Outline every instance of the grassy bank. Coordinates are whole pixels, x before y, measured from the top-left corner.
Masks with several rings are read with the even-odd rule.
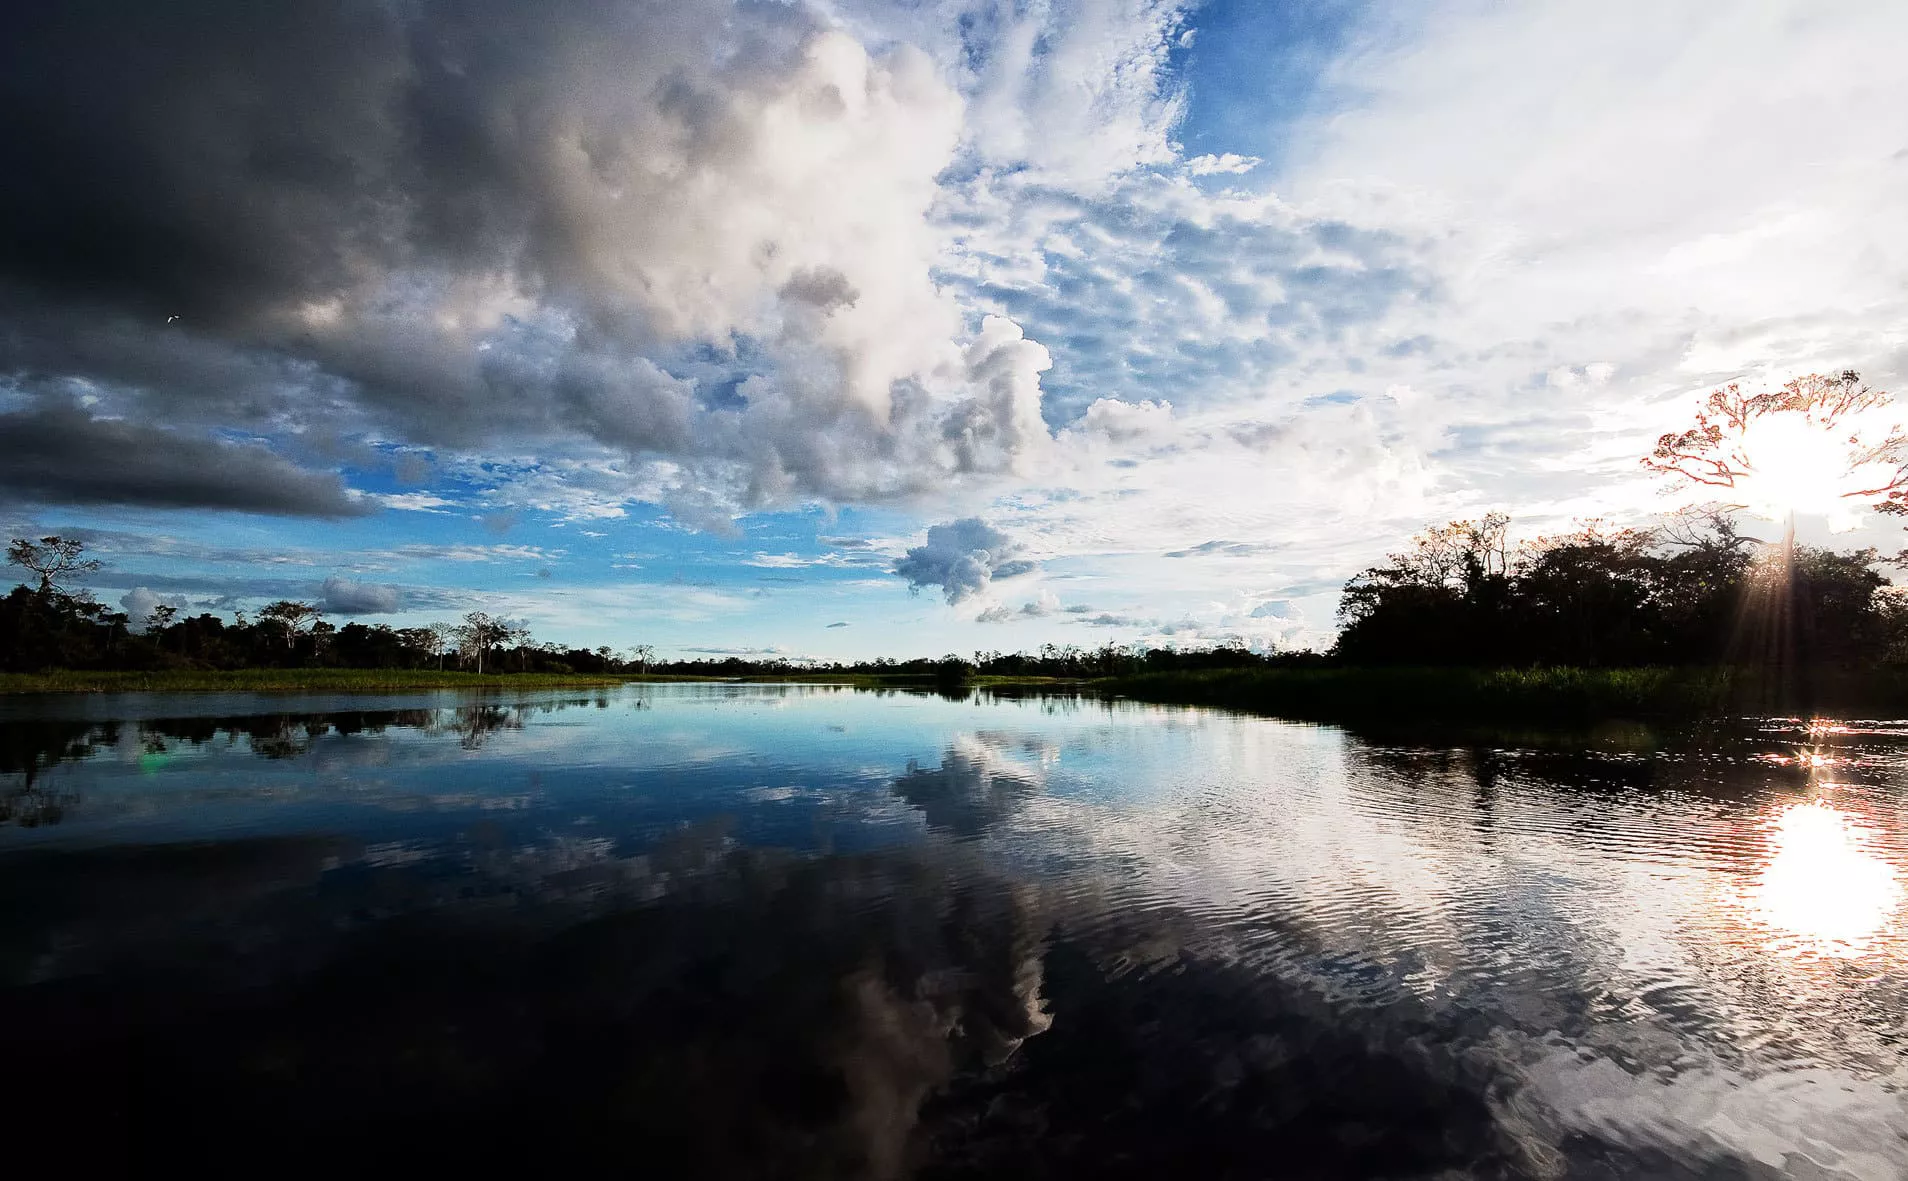
[[[354,669],[292,669],[117,671],[56,671],[26,674],[0,674],[0,694],[161,691],[171,692],[214,691],[290,692],[295,691],[372,692],[425,689],[469,689],[582,688],[616,686],[633,677],[535,674],[486,675],[454,671]]]
[[[1814,669],[1782,682],[1755,671],[1726,668],[1540,669],[1384,668],[1270,669],[1154,673],[1095,682],[1096,687],[1134,699],[1165,703],[1207,705],[1305,720],[1380,722],[1562,721],[1577,722],[1617,719],[1677,720],[1754,713],[1830,713],[1845,716],[1901,716],[1908,713],[1908,670],[1891,668],[1867,670]]]

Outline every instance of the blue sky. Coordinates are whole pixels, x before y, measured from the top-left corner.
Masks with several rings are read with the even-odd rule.
[[[1713,385],[1853,367],[1894,389],[1908,348],[1908,90],[1888,52],[1908,39],[1908,10],[1877,4],[1545,5],[933,0],[565,5],[534,22],[507,3],[286,11],[234,22],[215,3],[169,18],[101,0],[30,21],[0,67],[14,119],[0,216],[0,522],[10,533],[77,532],[106,560],[98,596],[231,612],[285,596],[327,602],[332,614],[403,625],[490,609],[561,642],[840,657],[1126,642],[1300,644],[1330,639],[1337,586],[1428,522],[1504,507],[1530,535],[1594,515],[1638,520],[1672,505],[1636,460]],[[1897,527],[1872,520],[1843,542],[1901,549]]]

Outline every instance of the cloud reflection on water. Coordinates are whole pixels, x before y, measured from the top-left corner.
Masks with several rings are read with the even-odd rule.
[[[585,1007],[667,1004],[717,988],[758,1015],[749,1036],[768,1036],[815,1005],[833,1024],[788,1044],[810,1062],[796,1082],[756,1079],[760,1059],[722,1040],[731,1009],[682,1009],[680,1028],[635,1030],[663,1055],[713,1072],[699,1082],[653,1077],[641,1085],[731,1097],[730,1121],[781,1117],[788,1086],[898,1099],[794,1112],[794,1123],[869,1118],[880,1135],[835,1146],[895,1168],[926,1141],[944,1176],[995,1176],[1072,1151],[1074,1165],[1129,1153],[1161,1162],[1203,1136],[1215,1172],[1239,1153],[1303,1142],[1329,1159],[1323,1137],[1396,1113],[1380,1140],[1399,1162],[1447,1159],[1414,1144],[1438,1112],[1489,1099],[1464,1153],[1525,1176],[1491,1149],[1491,1126],[1576,1161],[1624,1159],[1630,1175],[1701,1175],[1707,1161],[1755,1156],[1777,1174],[1794,1144],[1856,1178],[1862,1152],[1892,1169],[1904,1156],[1886,1137],[1908,1067],[1896,1041],[1908,976],[1899,913],[1903,734],[1852,727],[1809,737],[1822,762],[1760,757],[1800,734],[1729,731],[1666,744],[1649,737],[1398,740],[1215,713],[1058,698],[1018,702],[779,687],[656,686],[583,710],[555,698],[299,713],[278,701],[181,722],[169,703],[142,720],[48,724],[37,738],[0,721],[0,744],[81,797],[57,830],[0,831],[18,849],[103,842],[151,849],[155,831],[232,848],[230,826],[352,837],[315,871],[266,875],[290,885],[259,915],[244,889],[153,892],[157,863],[127,862],[127,897],[197,898],[171,921],[145,912],[127,929],[160,951],[203,922],[278,935],[284,954],[362,966],[363,939],[422,923],[467,965],[538,964],[535,938],[614,914],[615,939],[576,936],[580,964],[624,957]],[[407,959],[402,966],[536,1044],[548,981],[461,1000],[464,981]],[[103,927],[57,927],[43,900],[43,974],[111,963]],[[499,1071],[519,1061],[473,1026],[446,1048]],[[18,898],[45,898],[49,877],[13,854]],[[100,865],[68,859],[62,881],[99,889]],[[698,861],[665,852],[686,831],[706,834]],[[355,1032],[364,1056],[419,1048]],[[872,1047],[868,1077],[844,1083],[855,1046]],[[178,757],[146,774],[138,760],[157,744]]]

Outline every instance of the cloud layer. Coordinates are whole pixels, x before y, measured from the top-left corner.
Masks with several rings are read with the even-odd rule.
[[[974,325],[930,277],[942,240],[927,215],[962,142],[964,101],[926,54],[904,43],[873,52],[815,10],[791,4],[585,2],[536,13],[508,3],[353,4],[300,12],[213,1],[165,11],[93,1],[24,16],[0,50],[0,96],[12,112],[0,140],[12,178],[0,191],[0,374],[31,418],[79,390],[98,413],[196,441],[231,428],[285,443],[311,433],[468,448],[534,441],[544,454],[618,452],[642,464],[624,493],[711,514],[803,500],[905,498],[955,478],[1015,471],[1045,437],[1037,382],[1047,354],[1004,319]],[[67,502],[137,495],[78,468],[9,492]],[[245,481],[160,495],[152,503],[233,506],[251,497]]]

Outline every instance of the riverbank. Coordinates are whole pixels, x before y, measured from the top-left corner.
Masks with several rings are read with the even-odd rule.
[[[931,674],[779,674],[737,677],[667,674],[580,674],[508,673],[480,675],[464,671],[440,670],[262,668],[230,670],[56,670],[40,673],[0,673],[0,696],[41,693],[151,692],[383,692],[428,689],[493,689],[598,688],[645,682],[711,682],[779,684],[798,683],[841,685],[854,688],[931,690],[941,683]],[[1054,678],[981,677],[960,681],[957,687],[1050,686],[1079,684]]]
[[[1414,668],[1272,668],[1152,673],[1092,682],[1095,689],[1142,701],[1210,706],[1304,720],[1414,723],[1519,721],[1682,720],[1750,714],[1832,713],[1841,716],[1902,716],[1908,713],[1908,669],[1888,668],[1863,670],[1811,669],[1788,681],[1736,668],[1514,669]]]

